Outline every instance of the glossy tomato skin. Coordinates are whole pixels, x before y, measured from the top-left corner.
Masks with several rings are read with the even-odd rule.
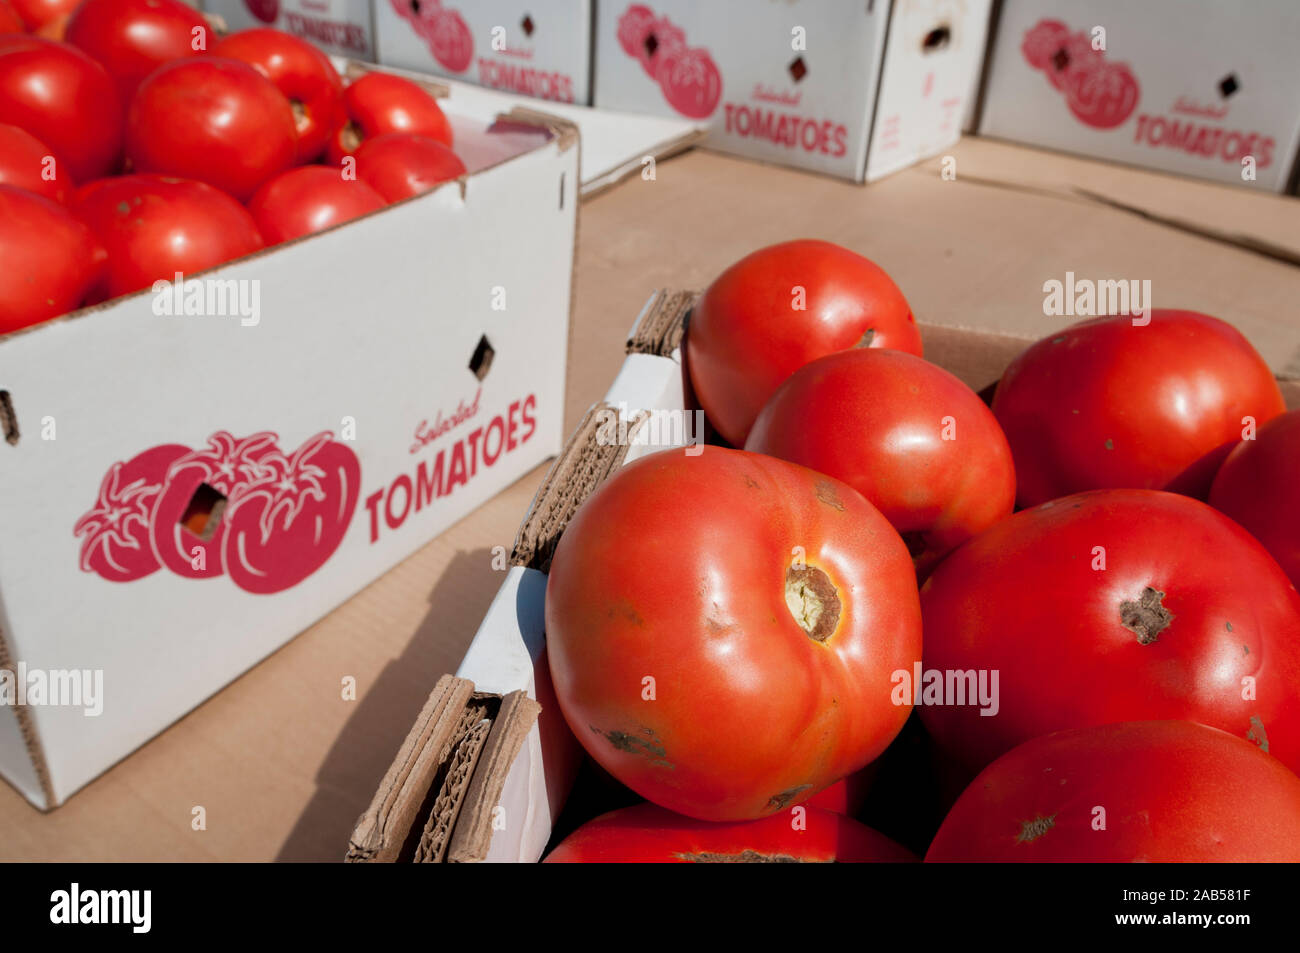
[[[903,350],[921,357],[921,339],[908,303],[890,277],[873,262],[845,248],[824,241],[798,240],[762,248],[728,267],[701,295],[691,314],[686,350],[690,379],[702,408],[719,433],[734,446],[742,446],[759,411],[786,378],[808,362],[831,353],[862,346]]]
[[[417,84],[404,78],[379,72],[370,72],[353,81],[344,91],[344,102],[348,120],[331,138],[327,148],[327,161],[337,167],[346,156],[351,156],[365,139],[387,133],[406,132],[431,138],[451,148],[453,142],[451,126],[433,96]]]
[[[1008,438],[1016,464],[1019,504],[1026,507],[1082,490],[1122,487],[1175,490],[1204,499],[1216,469],[1241,435],[1247,416],[1261,424],[1284,411],[1283,397],[1266,363],[1234,327],[1213,317],[1189,311],[1153,309],[1147,326],[1135,326],[1130,316],[1102,317],[1075,324],[1032,345],[1009,365],[997,387],[992,407]]]
[[[1215,478],[1209,497],[1210,504],[1242,525],[1265,546],[1296,586],[1300,588],[1300,471],[1300,411],[1291,411],[1264,424],[1252,439],[1242,441],[1227,457]]]
[[[21,33],[26,31],[25,25],[21,18],[7,0],[0,0],[0,34]]]
[[[152,286],[157,280],[172,281],[177,272],[187,276],[259,250],[263,245],[260,233],[250,213],[230,196],[201,182],[148,175],[133,175],[95,181],[79,189],[71,202],[72,211],[93,230],[107,249],[109,262],[104,281],[94,294],[95,299],[111,298]]]
[[[905,546],[881,515],[854,490],[830,478],[770,457],[705,445],[697,455],[673,449],[651,454],[621,468],[590,496],[564,531],[551,564],[546,599],[548,650],[556,695],[572,731],[598,763],[635,792],[673,811],[706,820],[743,820],[772,814],[807,798],[877,758],[902,727],[911,705],[891,700],[891,673],[911,666],[920,655],[920,626],[914,574]]]
[[[813,807],[801,807],[800,828],[789,810],[758,820],[733,823],[711,823],[684,817],[647,802],[598,816],[568,836],[545,858],[544,863],[678,863],[803,862],[808,863],[915,862],[914,855],[882,834],[845,816]]]
[[[203,181],[245,202],[264,182],[294,164],[297,148],[297,131],[290,103],[271,81],[247,63],[222,57],[211,56],[171,62],[152,73],[140,86],[127,111],[126,151],[136,170]]]
[[[59,162],[66,163],[75,181],[83,181],[110,173],[118,164],[122,147],[122,105],[114,83],[102,66],[74,47],[30,35],[0,34],[0,122],[20,127],[52,149]]]
[[[386,203],[381,196],[363,181],[344,178],[339,170],[321,166],[308,166],[287,172],[270,181],[257,193],[248,205],[266,244],[271,245],[318,232],[384,207]]]
[[[431,190],[439,184],[466,174],[466,167],[451,149],[436,140],[407,133],[389,133],[366,140],[356,151],[357,175],[391,203]]]
[[[66,40],[102,64],[116,81],[123,103],[128,103],[141,81],[158,67],[173,60],[204,54],[209,46],[209,28],[205,19],[196,9],[177,0],[84,0],[71,15],[66,26]]]
[[[919,573],[925,575],[948,551],[1012,513],[1015,495],[1014,465],[1006,439],[991,412],[971,389],[947,371],[906,352],[874,348],[843,351],[822,357],[802,367],[783,382],[759,414],[744,447],[809,467],[848,483],[878,508],[907,541]]]
[[[34,193],[8,185],[0,184],[0,299],[0,334],[26,327],[78,308],[99,279],[104,267],[105,251],[90,230],[61,205]]]
[[[1021,745],[985,769],[958,799],[929,847],[926,862],[1294,862],[1300,859],[1300,778],[1250,744],[1215,729],[1184,721],[1148,721],[1106,725],[1049,734]]]
[[[302,164],[313,161],[321,155],[330,136],[342,126],[347,118],[343,103],[344,84],[327,56],[311,43],[280,30],[258,28],[239,32],[220,41],[212,51],[214,56],[234,58],[252,65],[270,79],[293,106],[298,136],[297,161]]]
[[[82,0],[9,0],[10,4],[22,19],[28,30],[34,31],[53,20],[70,15]]]
[[[52,151],[43,143],[19,127],[0,123],[0,183],[28,190],[61,204],[67,201],[71,185],[70,176],[65,167],[54,158]]]
[[[1294,686],[1300,683],[1300,596],[1268,553],[1241,527],[1203,503],[1178,494],[1146,490],[1104,490],[1073,495],[1015,514],[954,551],[922,586],[926,670],[998,673],[998,711],[986,717],[977,705],[922,705],[920,716],[938,745],[971,768],[980,768],[1022,741],[1052,731],[1112,722],[1168,718],[1196,720],[1253,742],[1294,770],[1300,770],[1300,710]]]

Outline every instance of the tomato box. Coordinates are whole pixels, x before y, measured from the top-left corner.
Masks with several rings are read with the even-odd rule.
[[[1139,4],[1118,0],[1004,0],[993,43],[979,129],[983,135],[1275,192],[1286,191],[1300,141],[1300,63],[1294,52],[1300,35],[1300,7],[1290,0],[1259,0],[1244,7],[1210,0],[1149,0]]]
[[[625,360],[601,403],[592,407],[570,437],[539,489],[514,541],[507,576],[486,614],[456,674],[440,680],[353,834],[346,853],[349,861],[537,862],[544,855],[570,793],[579,800],[575,783],[584,754],[555,705],[545,650],[544,606],[549,562],[566,524],[589,494],[619,467],[646,454],[674,447],[688,453],[705,438],[707,424],[693,397],[682,361],[682,346],[695,293],[660,291],[650,297],[630,332]],[[986,397],[1006,367],[1032,340],[1015,335],[922,323],[926,358],[951,372]],[[516,692],[539,704],[504,723],[490,712],[517,708]],[[1279,380],[1289,408],[1300,408],[1300,377]],[[590,817],[568,818],[569,827]]]
[[[385,65],[411,69],[543,99],[585,105],[591,102],[592,33],[592,0],[550,0],[546,3],[530,3],[523,0],[447,0],[431,3],[414,0],[375,0],[375,20],[379,61]]]
[[[0,422],[3,426],[0,549],[0,772],[36,806],[51,808],[327,612],[555,452],[561,444],[579,168],[578,132],[571,123],[533,111],[499,112],[498,105],[429,83],[442,98],[467,174],[434,190],[320,233],[0,338]]]
[[[328,53],[371,62],[376,62],[376,49],[372,7],[372,0],[203,0],[202,8],[206,12],[220,17],[230,32],[260,27],[274,27],[308,40]]]
[[[855,181],[871,181],[935,154],[957,141],[977,89],[991,7],[991,0],[874,0],[868,3],[844,3],[839,0],[799,0],[783,3],[752,3],[724,0],[704,4],[683,0],[660,0],[647,4],[616,0],[597,0],[595,104],[600,107],[688,117],[709,125],[707,145],[718,150],[829,174]]]

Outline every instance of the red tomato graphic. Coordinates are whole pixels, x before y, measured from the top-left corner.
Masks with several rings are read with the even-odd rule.
[[[1026,60],[1033,68],[1043,70],[1047,69],[1054,55],[1060,50],[1070,31],[1068,26],[1061,21],[1053,19],[1045,19],[1039,21],[1036,25],[1025,33],[1022,41],[1021,50]]]
[[[1125,63],[1103,63],[1097,68],[1072,71],[1066,75],[1064,86],[1068,108],[1082,122],[1097,129],[1110,129],[1120,125],[1131,115],[1138,102],[1139,94],[1139,82]]]
[[[276,433],[260,432],[239,441],[225,430],[211,435],[207,447],[189,453],[175,461],[168,470],[165,488],[159,496],[152,515],[151,538],[155,554],[162,565],[182,576],[192,578],[209,578],[223,574],[222,546],[228,523],[227,514],[220,514],[214,530],[202,533],[204,520],[189,519],[191,502],[199,488],[206,484],[225,498],[227,513],[249,488],[270,481],[276,475],[266,458],[278,453]],[[196,548],[202,551],[202,565],[196,569]]]
[[[1089,36],[1083,32],[1077,32],[1057,42],[1046,64],[1045,71],[1053,86],[1059,90],[1064,88],[1067,77],[1080,72],[1087,72],[1101,67],[1105,64],[1104,56],[1101,51],[1093,49]]]
[[[179,458],[191,452],[189,447],[173,444],[152,447],[128,461],[114,463],[103,478],[95,505],[74,526],[74,535],[85,537],[81,547],[80,566],[83,571],[94,572],[109,581],[127,582],[147,576],[161,567],[150,542],[150,518],[170,466]]]
[[[457,11],[444,9],[437,5],[422,6],[419,12],[420,19],[414,22],[416,29],[427,41],[430,51],[439,64],[450,72],[462,72],[470,66],[473,55],[473,37],[465,21]]]
[[[255,18],[263,22],[270,24],[274,23],[279,13],[279,0],[245,0],[245,5]]]
[[[617,35],[620,46],[630,56],[640,59],[644,54],[644,44],[654,25],[656,18],[654,13],[648,6],[632,3],[620,17],[617,24]]]
[[[662,70],[666,62],[675,54],[687,48],[685,32],[665,17],[653,22],[648,32],[640,44],[635,54],[640,61],[643,68],[649,76],[662,84]]]
[[[707,51],[701,48],[686,48],[671,54],[660,66],[658,77],[667,102],[679,113],[690,118],[699,119],[707,118],[715,111],[721,98],[722,84],[720,72]]]
[[[309,439],[288,458],[278,452],[267,460],[275,473],[273,479],[245,491],[231,509],[227,520],[222,559],[232,581],[247,592],[262,594],[279,592],[299,583],[327,561],[343,539],[356,506],[360,488],[360,463],[352,449],[334,440],[331,433],[324,432]]]

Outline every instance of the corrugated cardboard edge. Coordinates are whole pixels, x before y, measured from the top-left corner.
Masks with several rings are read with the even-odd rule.
[[[626,347],[627,354],[638,353],[669,357],[680,346],[683,339],[689,314],[698,296],[697,292],[685,291],[659,290],[649,306],[645,309],[630,333]]]
[[[512,565],[547,571],[559,537],[576,511],[596,487],[621,465],[627,454],[632,437],[648,415],[643,413],[627,424],[628,441],[612,441],[602,438],[601,432],[617,415],[617,410],[603,403],[592,406],[571,435],[543,481],[521,525],[512,550],[510,561]]]
[[[438,682],[380,784],[371,804],[359,819],[351,837],[346,856],[348,862],[393,862],[413,828],[440,765],[454,742],[465,708],[475,690],[472,682],[446,674]]]
[[[459,817],[454,827],[446,857],[448,863],[481,862],[486,859],[492,836],[496,814],[506,779],[512,766],[541,711],[541,705],[521,691],[514,691],[504,696],[465,797]]]
[[[40,738],[31,714],[26,705],[14,705],[14,712],[17,718],[20,733],[32,764],[45,800],[43,810],[48,811],[58,806],[58,800],[55,793]],[[15,672],[15,662],[2,629],[0,629],[0,669]]]
[[[414,856],[415,863],[444,862],[450,840],[466,798],[470,783],[492,727],[495,710],[499,709],[499,697],[475,694],[467,705],[456,733],[456,737],[444,762],[443,780],[435,792],[431,786],[428,794],[435,795]]]
[[[507,112],[498,115],[504,120],[548,129],[556,141],[561,154],[580,143],[579,128],[575,122],[542,111],[520,106],[514,106]]]

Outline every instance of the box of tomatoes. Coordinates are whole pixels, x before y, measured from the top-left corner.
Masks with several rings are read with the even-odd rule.
[[[1300,67],[1292,52],[1300,30],[1300,8],[1287,0],[1262,0],[1242,9],[1208,0],[1158,0],[1137,5],[1115,0],[1007,0],[1002,5],[987,78],[979,130],[984,135],[1273,192],[1286,192],[1300,146],[1300,107],[1292,92],[1300,83]]]
[[[1188,310],[1101,314],[1037,340],[916,322],[903,293],[875,263],[831,243],[797,240],[757,251],[722,272],[704,293],[657,291],[630,331],[626,358],[606,395],[569,437],[519,529],[508,575],[457,672],[439,683],[348,845],[350,861],[839,861],[1296,860],[1300,844],[1300,506],[1293,485],[1300,459],[1300,380],[1280,377],[1230,321]],[[1043,673],[1069,670],[1068,685]]]
[[[66,44],[25,35],[0,36],[0,417],[3,484],[0,512],[0,773],[38,807],[51,808],[561,447],[579,168],[578,132],[572,124],[531,110],[510,111],[431,82],[328,57],[297,37],[274,30],[231,34],[202,54],[153,64],[100,49],[82,17],[103,15],[90,0],[71,20]],[[195,13],[178,3],[165,8],[185,38]],[[72,81],[84,98],[43,98]],[[271,63],[294,63],[288,80]],[[76,108],[96,107],[79,123]]]
[[[328,53],[373,62],[377,60],[372,0],[202,0],[201,6],[205,12],[220,17],[226,28],[231,31],[268,27],[280,29],[307,40]]]
[[[522,95],[571,104],[589,105],[591,96],[593,0],[552,0],[543,4],[514,0],[376,0],[374,7],[379,63],[461,80]]]

